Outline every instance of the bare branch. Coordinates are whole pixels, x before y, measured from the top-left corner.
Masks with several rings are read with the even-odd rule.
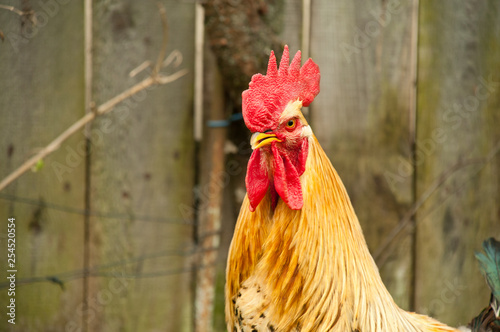
[[[179,50],[174,50],[164,62],[168,38],[164,35],[168,33],[166,21],[166,13],[163,6],[159,4],[161,18],[163,25],[163,41],[159,57],[155,67],[150,76],[128,89],[97,107],[93,112],[88,113],[67,129],[44,148],[43,148],[0,182],[0,191],[2,190],[28,170],[39,161],[58,149],[64,141],[84,127],[87,124],[91,122],[97,117],[113,110],[116,105],[137,93],[153,85],[159,84],[164,85],[172,82],[187,74],[188,70],[184,69],[178,71],[172,74],[165,76],[160,73],[160,70],[165,67],[165,63],[170,64],[172,60],[179,57]]]

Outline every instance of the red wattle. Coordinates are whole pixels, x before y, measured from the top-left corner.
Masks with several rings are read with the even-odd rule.
[[[247,168],[247,172],[245,180],[247,190],[247,194],[249,199],[250,205],[250,211],[254,211],[265,195],[267,191],[270,184],[270,181],[266,165],[262,161],[262,154],[259,148],[253,151],[253,152],[249,160]]]
[[[274,158],[274,184],[276,191],[283,201],[293,210],[298,210],[302,208],[303,204],[303,200],[301,184],[298,171],[286,154],[281,154],[277,148],[276,144],[272,144],[272,150]],[[302,165],[299,167],[305,169],[305,162],[303,167]]]
[[[309,143],[307,138],[304,138],[300,149],[290,156],[287,152],[281,151],[275,142],[271,142],[273,158],[273,174],[272,179],[268,173],[268,168],[264,159],[267,152],[263,152],[260,148],[253,151],[248,163],[248,167],[245,181],[250,205],[249,209],[253,212],[269,190],[271,201],[272,210],[276,207],[279,197],[292,209],[297,210],[302,208],[303,204],[303,197],[300,176],[304,173],[308,154]]]
[[[298,155],[298,162],[296,166],[299,177],[300,176],[304,173],[308,154],[309,142],[308,138],[303,138],[301,149]]]

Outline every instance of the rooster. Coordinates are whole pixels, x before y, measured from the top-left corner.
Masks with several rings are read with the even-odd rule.
[[[285,47],[278,70],[275,55],[271,52],[266,75],[257,74],[252,77],[249,87],[242,95],[242,110],[245,124],[253,134],[251,140],[253,152],[248,163],[246,179],[247,194],[242,205],[229,252],[226,276],[226,302],[225,311],[228,331],[340,331],[345,332],[400,331],[458,331],[426,316],[404,311],[397,306],[383,283],[373,259],[370,254],[359,223],[345,188],[302,113],[301,108],[309,105],[319,92],[320,75],[318,66],[310,59],[301,67],[301,52],[297,52],[290,65],[288,47]]]

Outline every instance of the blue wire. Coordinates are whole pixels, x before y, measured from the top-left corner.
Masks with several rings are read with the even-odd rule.
[[[211,120],[207,121],[207,126],[211,128],[214,128],[227,127],[233,122],[238,121],[243,119],[242,113],[235,113],[237,114],[232,114],[228,119],[224,120]]]

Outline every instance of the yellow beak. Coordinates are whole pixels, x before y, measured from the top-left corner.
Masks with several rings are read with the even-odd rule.
[[[280,142],[282,141],[278,139],[275,134],[271,133],[269,133],[269,134],[256,132],[252,135],[251,140],[250,142],[253,150],[269,144],[274,141],[276,141]]]

